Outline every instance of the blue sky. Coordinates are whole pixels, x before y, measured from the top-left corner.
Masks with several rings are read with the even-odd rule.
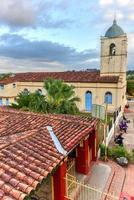
[[[100,68],[100,63],[99,57],[100,49],[100,36],[104,35],[106,31],[112,23],[115,12],[118,23],[128,35],[128,65],[129,69],[133,69],[134,41],[134,0],[54,0],[13,0],[0,1],[0,72],[12,72],[35,71],[49,71],[78,70],[90,68]]]

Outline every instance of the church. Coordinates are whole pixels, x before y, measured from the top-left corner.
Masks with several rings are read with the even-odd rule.
[[[75,93],[81,100],[78,104],[79,110],[83,112],[91,112],[93,104],[103,105],[108,104],[108,111],[113,112],[119,109],[119,108],[123,109],[126,103],[126,81],[127,59],[127,36],[123,29],[118,25],[116,20],[114,20],[112,26],[108,29],[103,37],[101,37],[101,41],[100,62],[100,71],[76,71],[54,72],[37,72],[17,73],[8,77],[7,77],[0,81],[0,105],[9,105],[15,102],[17,96],[20,92],[25,91],[33,92],[38,91],[45,95],[45,91],[43,87],[44,82],[47,78],[51,77],[56,79],[60,79],[66,82],[67,84],[75,86]]]

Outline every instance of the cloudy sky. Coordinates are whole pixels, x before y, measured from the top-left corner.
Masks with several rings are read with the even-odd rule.
[[[134,69],[133,65],[134,43],[134,0],[1,0],[0,3],[0,72],[12,72],[35,71],[57,71],[70,70],[74,69],[77,70],[91,68],[99,68],[100,37],[104,35],[106,31],[112,23],[115,12],[118,23],[128,35],[128,65],[129,69]]]

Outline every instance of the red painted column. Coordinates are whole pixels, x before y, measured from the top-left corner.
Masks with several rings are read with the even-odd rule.
[[[95,132],[95,137],[96,145],[95,143],[96,153],[95,158],[97,161],[98,152],[99,148],[98,139],[98,131],[96,127]]]
[[[94,130],[92,134],[92,138],[91,136],[92,140],[91,142],[92,148],[92,160],[95,161],[96,161],[97,157],[97,130]]]
[[[64,179],[66,176],[67,164],[66,162],[62,162],[64,163],[60,166],[59,167],[54,174],[53,177],[54,193],[54,200],[69,200],[65,197],[66,195],[66,180]]]
[[[83,141],[83,145],[81,147],[80,144],[78,148],[77,149],[77,153],[76,164],[76,168],[77,172],[84,174],[87,174],[89,171],[89,151],[88,147],[89,149],[88,139],[87,139]]]

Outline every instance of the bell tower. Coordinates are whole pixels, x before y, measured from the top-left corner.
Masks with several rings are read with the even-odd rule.
[[[101,76],[106,76],[106,75],[110,76],[114,76],[115,75],[120,76],[120,81],[126,81],[127,60],[127,36],[124,32],[120,26],[118,26],[116,20],[115,21],[114,19],[113,24],[106,32],[104,37],[101,37],[101,73],[100,71]]]

